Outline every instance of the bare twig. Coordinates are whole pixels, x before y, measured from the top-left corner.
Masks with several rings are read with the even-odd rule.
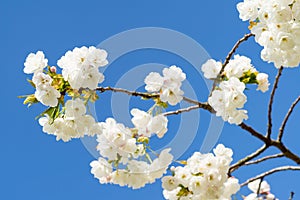
[[[247,162],[258,156],[265,151],[268,147],[267,145],[263,145],[262,147],[258,149],[254,152],[251,154],[240,160],[234,164],[230,166],[229,170],[229,174],[230,174],[234,171],[241,167],[242,166]]]
[[[291,170],[296,171],[296,170],[300,170],[300,166],[281,166],[283,167],[278,167],[270,170],[261,174],[258,175],[254,177],[249,179],[240,185],[243,186],[244,186],[258,179],[261,179],[265,177],[275,173],[278,172]]]
[[[279,69],[276,77],[275,80],[272,91],[270,97],[270,99],[268,107],[268,123],[267,136],[268,140],[271,136],[272,132],[272,109],[275,93],[278,86],[279,80],[282,73],[283,68],[282,65]]]
[[[290,194],[289,200],[293,200],[295,192],[294,194],[293,190]]]
[[[141,92],[131,91],[121,88],[105,87],[99,87],[97,88],[96,89],[96,90],[101,92],[102,93],[106,91],[119,92],[124,93],[128,95],[135,96],[139,96],[145,98],[155,98],[159,97],[159,94],[153,93],[155,94],[149,93],[145,93]]]
[[[297,163],[299,166],[300,164],[300,158],[299,156],[295,154],[286,147],[282,142],[271,140],[271,145],[277,148],[283,153],[285,157],[290,159]]]
[[[179,109],[175,111],[171,111],[169,112],[163,113],[164,116],[175,115],[182,114],[180,113],[188,112],[192,110],[198,109],[200,108],[199,105],[193,105],[195,106],[186,107],[188,108]]]
[[[298,97],[293,103],[289,109],[285,117],[279,130],[278,139],[276,140],[281,141],[283,136],[285,127],[287,122],[295,107],[299,102],[300,100],[300,96],[298,96]]]
[[[259,185],[257,189],[257,194],[256,192],[257,196],[260,194],[261,185],[263,181],[264,177],[260,179]]]
[[[271,141],[264,136],[260,133],[255,130],[250,126],[249,126],[243,122],[243,124],[242,122],[239,126],[243,129],[250,133],[250,134],[264,142],[265,144],[270,145]]]
[[[210,96],[212,92],[215,88],[217,84],[217,79],[218,81],[223,72],[226,66],[229,62],[233,55],[240,45],[242,43],[245,41],[246,41],[251,37],[255,35],[251,33],[247,33],[249,34],[245,34],[242,38],[238,40],[232,48],[231,50],[226,57],[226,58],[218,75],[218,76],[214,82],[213,85],[212,89],[209,96]]]
[[[229,63],[229,61],[239,46],[239,45],[245,41],[246,41],[251,37],[255,35],[251,33],[247,33],[249,34],[245,34],[242,38],[237,41],[231,50],[228,54],[226,58],[224,64],[223,62],[223,67],[219,74],[220,74],[224,71],[224,67]]]
[[[244,166],[248,165],[257,164],[262,162],[268,160],[276,158],[284,157],[284,154],[282,153],[278,153],[280,154],[277,154],[266,156],[262,158],[252,161],[251,161],[244,163]]]

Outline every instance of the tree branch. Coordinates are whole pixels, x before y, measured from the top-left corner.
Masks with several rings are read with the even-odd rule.
[[[212,89],[209,96],[210,96],[214,89],[215,89],[217,82],[217,81],[221,75],[223,73],[226,66],[229,62],[233,55],[240,45],[242,43],[245,41],[246,41],[251,37],[255,35],[251,33],[247,33],[249,34],[246,34],[236,42],[234,46],[233,46],[231,50],[226,57],[226,58],[219,73],[217,78],[215,79],[217,80],[214,80]]]
[[[243,124],[242,122],[239,126],[243,129],[250,133],[253,136],[259,139],[265,143],[266,145],[270,145],[271,143],[272,142],[260,133],[255,130],[250,126],[249,126],[243,122]]]
[[[164,116],[175,115],[182,114],[180,113],[188,112],[192,110],[198,109],[200,108],[199,105],[193,105],[195,106],[191,106],[186,108],[180,109],[173,111],[163,113]]]
[[[223,72],[225,67],[229,62],[231,58],[237,49],[240,45],[242,43],[245,41],[246,41],[251,37],[255,35],[252,33],[247,33],[249,34],[245,34],[242,38],[237,41],[231,50],[228,54],[226,58],[224,64],[223,62],[223,66],[219,74],[223,74],[221,73]]]
[[[272,91],[270,97],[270,99],[268,107],[268,121],[267,138],[269,139],[271,138],[272,130],[272,108],[275,94],[277,87],[278,89],[278,84],[280,77],[282,73],[283,68],[282,65],[279,69],[276,77],[275,80]]]
[[[283,167],[278,167],[270,170],[261,174],[258,175],[254,177],[249,179],[243,183],[241,184],[241,188],[242,187],[250,183],[251,182],[256,181],[254,180],[265,178],[265,177],[275,173],[278,172],[291,170],[296,171],[296,170],[300,170],[300,166],[281,166]]]
[[[234,164],[230,166],[229,171],[229,175],[236,170],[242,166],[247,162],[258,156],[265,151],[268,147],[267,145],[263,145],[262,147],[258,149],[254,152],[251,154],[240,160]]]
[[[300,164],[300,157],[292,152],[281,142],[272,140],[271,143],[271,145],[279,149],[284,155],[286,157],[292,160],[298,164],[299,166]]]
[[[281,141],[275,141],[271,139],[266,137],[257,131],[255,130],[250,126],[242,122],[239,126],[243,129],[250,133],[253,136],[264,142],[266,147],[268,148],[270,146],[274,146],[280,150],[284,155],[286,157],[294,161],[298,164],[300,164],[300,157],[295,154],[288,149]],[[211,113],[215,113],[214,109],[210,106],[207,102],[203,103],[197,101],[183,96],[183,100],[187,102],[196,105],[186,108],[180,109],[176,111],[171,111],[167,113],[165,113],[165,115],[178,114],[184,112],[186,112],[199,108],[209,111]],[[151,98],[158,98],[159,94],[155,93],[151,94],[152,93],[146,93],[133,91],[125,90],[127,89],[108,87],[100,87],[96,89],[96,90],[102,93],[106,91],[119,92],[124,93],[128,95],[137,96],[150,99]],[[252,159],[255,157],[251,158],[253,156],[251,153],[250,157],[251,159],[246,159],[246,162]],[[238,168],[240,167],[239,165]]]
[[[245,167],[247,165],[257,164],[264,161],[271,159],[277,158],[284,157],[284,154],[282,153],[278,153],[280,154],[277,154],[266,156],[262,158],[252,161],[251,161],[244,163]]]
[[[145,98],[155,98],[159,97],[159,94],[153,93],[155,94],[149,93],[145,93],[141,92],[131,91],[121,88],[105,87],[100,87],[96,88],[96,91],[100,91],[98,92],[104,93],[106,91],[119,92],[124,93],[128,95],[135,96],[139,96]]]
[[[298,96],[298,97],[293,103],[289,109],[285,117],[279,130],[278,139],[276,140],[281,141],[283,136],[285,127],[287,122],[295,107],[299,102],[300,100],[300,96]]]
[[[292,191],[290,194],[289,200],[293,200],[294,194],[296,194]]]

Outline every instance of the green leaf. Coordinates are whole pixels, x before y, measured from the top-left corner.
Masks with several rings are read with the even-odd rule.
[[[60,109],[59,104],[55,107],[50,107],[43,112],[34,119],[37,119],[41,117],[46,115],[50,118],[49,122],[50,124],[54,122],[53,121],[59,116]]]
[[[27,82],[29,82],[31,86],[33,86],[35,89],[36,87],[32,80],[28,79],[27,78]]]
[[[31,94],[31,95],[22,96],[18,96],[18,98],[26,98],[23,102],[24,105],[28,104],[28,107],[32,106],[31,105],[39,102],[34,95],[35,94]]]

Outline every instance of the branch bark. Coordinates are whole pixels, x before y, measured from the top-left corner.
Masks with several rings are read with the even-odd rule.
[[[246,34],[236,42],[234,46],[233,46],[231,50],[226,57],[224,63],[223,62],[222,67],[216,79],[217,80],[214,80],[212,89],[209,96],[210,96],[214,89],[215,89],[217,82],[217,81],[220,77],[224,71],[224,70],[226,66],[229,62],[233,55],[236,51],[242,42],[246,41],[251,37],[255,35],[251,33],[247,33],[249,34]]]
[[[251,154],[240,160],[234,164],[230,166],[229,171],[229,175],[236,170],[242,166],[247,162],[258,156],[264,152],[268,147],[267,145],[263,145],[263,146]]]
[[[247,165],[257,164],[264,161],[276,158],[284,157],[284,154],[282,153],[278,153],[280,154],[269,155],[271,156],[266,156],[262,158],[252,161],[251,161],[244,163],[245,167]]]
[[[295,107],[299,102],[300,100],[300,96],[298,96],[298,97],[293,103],[289,109],[285,117],[279,130],[279,132],[277,140],[280,141],[281,141],[283,136],[286,124],[290,117]]]
[[[241,184],[241,188],[242,187],[250,183],[251,182],[256,181],[254,180],[265,178],[265,177],[275,173],[278,172],[291,170],[295,171],[300,170],[300,166],[281,166],[283,167],[278,167],[265,172],[254,177],[249,179],[243,183]]]
[[[238,126],[240,127],[244,130],[250,133],[250,134],[263,142],[267,148],[271,146],[273,146],[280,150],[284,155],[286,157],[292,160],[298,164],[300,164],[300,157],[291,151],[280,141],[276,141],[269,138],[260,133],[250,126],[245,123],[242,123]],[[160,94],[154,93],[146,93],[133,91],[125,90],[127,89],[108,87],[100,87],[95,90],[102,92],[101,93],[108,91],[125,93],[125,94],[134,96],[138,96],[149,99],[154,98],[158,98]],[[166,113],[166,115],[177,114],[200,108],[208,111],[213,114],[215,113],[214,109],[206,102],[204,103],[185,97],[182,99],[187,102],[196,105],[187,108],[176,110],[178,111],[171,111],[168,113]],[[249,161],[256,157],[251,158],[254,155],[250,155],[250,159],[246,159],[246,162]],[[244,161],[240,161],[244,163],[246,163]]]
[[[279,80],[281,76],[283,69],[282,65],[279,69],[276,77],[275,80],[272,91],[270,97],[270,99],[268,107],[268,123],[267,138],[269,139],[271,138],[272,130],[272,110],[274,98],[276,90],[278,87]]]

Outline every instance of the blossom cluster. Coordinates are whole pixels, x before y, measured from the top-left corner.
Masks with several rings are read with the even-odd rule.
[[[214,150],[214,154],[210,153],[206,154],[202,154],[199,152],[195,152],[187,161],[185,166],[172,167],[171,169],[173,173],[172,176],[165,176],[162,180],[163,194],[166,199],[173,200],[193,200],[204,199],[227,200],[231,199],[232,195],[239,191],[240,187],[236,178],[230,177],[227,175],[230,163],[231,163],[233,153],[231,149],[225,148],[223,144],[219,144]]]
[[[116,169],[114,170],[112,166],[112,162],[100,157],[99,159],[91,162],[90,165],[92,167],[91,172],[94,176],[94,177],[98,179],[101,184],[105,184],[109,183],[113,184],[117,184],[121,186],[127,186],[136,189],[143,187],[148,183],[153,183],[157,178],[161,178],[166,171],[170,163],[172,162],[173,156],[169,153],[170,149],[165,149],[159,154],[158,158],[154,159],[150,165],[148,162],[136,160],[128,160],[126,169]]]
[[[69,82],[69,83],[73,89],[88,88],[92,90],[96,89],[97,85],[104,81],[104,74],[100,73],[98,68],[104,66],[108,64],[107,57],[107,52],[102,49],[98,49],[92,46],[88,48],[84,46],[80,48],[75,48],[71,51],[66,52],[66,54],[57,62],[58,66],[62,68],[62,74],[65,80]]]
[[[253,192],[245,197],[244,196],[244,200],[277,200],[279,199],[275,198],[275,195],[270,192],[270,186],[266,181],[262,181],[258,179],[258,180],[253,181],[248,184],[248,188]]]
[[[159,92],[160,96],[160,100],[163,102],[167,102],[171,105],[175,105],[180,102],[183,98],[184,93],[180,88],[182,84],[182,83],[186,78],[186,74],[182,72],[183,71],[179,68],[174,65],[169,68],[164,68],[163,71],[163,76],[156,72],[152,72],[146,77],[144,81],[146,85],[145,88],[148,92]]]
[[[43,128],[43,132],[56,136],[56,140],[63,140],[65,143],[73,138],[79,138],[85,135],[92,136],[100,132],[100,125],[95,122],[94,118],[90,115],[86,115],[86,107],[84,103],[81,99],[78,98],[74,100],[68,100],[65,105],[65,114],[59,114],[53,121],[48,115],[39,119],[39,123]]]
[[[220,76],[221,81],[217,88],[213,91],[211,95],[208,99],[208,103],[213,107],[216,112],[216,115],[222,117],[224,121],[227,121],[232,124],[239,124],[248,118],[247,111],[248,110],[242,109],[247,100],[247,97],[244,93],[246,86],[245,84],[258,84],[257,90],[261,90],[263,92],[267,91],[269,87],[268,75],[264,73],[259,73],[254,67],[251,63],[251,60],[245,56],[235,55],[233,59],[229,60],[222,73],[220,74],[222,67],[222,63],[211,59],[202,65],[202,70],[206,78],[216,80]]]
[[[240,18],[244,21],[250,20],[250,29],[253,34],[255,34],[255,41],[264,47],[261,53],[261,57],[264,61],[273,62],[278,69],[280,66],[289,67],[297,67],[300,62],[300,55],[299,51],[300,45],[300,0],[245,0],[237,4],[237,8],[240,14]]]
[[[101,131],[97,135],[97,143],[98,141],[97,149],[101,156],[98,160],[91,163],[92,170],[91,171],[94,175],[102,184],[107,183],[117,184],[121,186],[127,186],[136,189],[144,186],[145,184],[154,182],[156,179],[161,177],[166,171],[173,158],[173,156],[169,153],[170,149],[163,150],[158,157],[152,161],[147,151],[147,145],[152,134],[156,134],[158,137],[162,137],[167,130],[167,118],[161,114],[153,116],[148,113],[135,108],[131,110],[133,116],[132,121],[135,127],[133,128],[129,128],[120,123],[117,123],[113,118],[109,118],[104,122],[99,123]],[[142,157],[146,158],[148,162],[139,160]],[[112,165],[118,169],[113,171]]]
[[[44,105],[47,106],[55,107],[59,101],[57,100],[61,95],[52,85],[52,83],[53,79],[48,75],[43,73],[43,69],[48,65],[48,61],[45,57],[44,53],[42,51],[38,51],[36,54],[32,53],[28,55],[24,64],[24,73],[29,74],[33,74],[33,78],[32,81],[35,86],[36,90],[34,95],[36,99]]]

